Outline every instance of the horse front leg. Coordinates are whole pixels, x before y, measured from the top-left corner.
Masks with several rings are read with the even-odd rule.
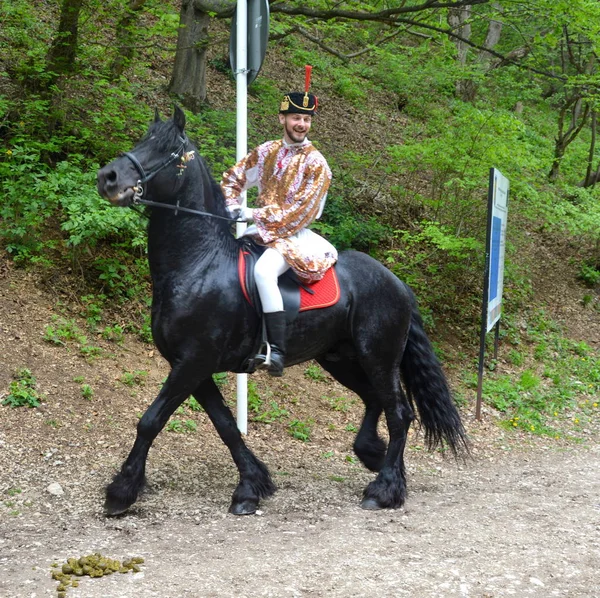
[[[106,489],[105,511],[107,515],[113,516],[125,512],[137,499],[145,483],[145,469],[147,456],[153,441],[163,428],[170,417],[181,403],[188,397],[197,385],[196,375],[192,368],[176,367],[171,372],[157,397],[144,414],[138,423],[136,439],[132,449],[120,470]]]
[[[256,513],[260,498],[266,498],[274,494],[276,488],[264,463],[259,460],[245,444],[231,411],[225,404],[222,396],[215,382],[211,379],[205,381],[194,391],[193,395],[203,407],[211,420],[220,437],[227,446],[238,469],[240,480],[233,494],[229,512],[236,515],[246,515]]]

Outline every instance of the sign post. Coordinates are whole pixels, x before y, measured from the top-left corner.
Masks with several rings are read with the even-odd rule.
[[[232,21],[230,40],[230,64],[236,80],[236,161],[240,160],[247,154],[247,86],[256,78],[264,60],[268,39],[269,17],[269,7],[268,0],[238,0],[236,9]],[[238,428],[242,434],[247,434],[247,374],[237,374],[236,380],[237,386],[237,422]],[[236,237],[242,236],[246,228],[246,223],[236,223]],[[245,191],[240,195],[240,204],[245,208],[247,203]]]
[[[486,254],[484,280],[478,376],[478,383],[476,409],[476,420],[481,419],[481,407],[486,335],[495,325],[494,358],[497,356],[502,299],[507,218],[509,182],[497,169],[491,167],[489,182],[486,245]]]

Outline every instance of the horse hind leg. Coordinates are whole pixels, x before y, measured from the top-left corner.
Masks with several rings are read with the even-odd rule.
[[[240,475],[240,480],[233,494],[229,512],[236,515],[246,515],[256,513],[260,498],[266,498],[274,494],[276,488],[264,463],[259,460],[245,444],[230,409],[225,405],[223,398],[217,386],[211,378],[198,387],[193,394],[206,411],[220,437],[229,449]]]
[[[374,472],[379,472],[383,466],[387,447],[386,443],[379,435],[377,431],[378,422],[383,409],[378,397],[368,378],[358,362],[350,359],[346,359],[338,361],[330,361],[323,358],[318,360],[319,364],[344,386],[359,395],[365,406],[365,411],[361,425],[354,442],[353,447],[354,452],[366,468]]]
[[[364,491],[361,506],[366,509],[398,508],[403,505],[406,499],[406,479],[404,463],[404,453],[409,428],[415,418],[413,410],[401,386],[399,373],[391,376],[389,390],[385,390],[380,386],[380,393],[390,437],[389,443],[383,466],[374,481],[370,482]],[[381,380],[385,378],[381,373]]]

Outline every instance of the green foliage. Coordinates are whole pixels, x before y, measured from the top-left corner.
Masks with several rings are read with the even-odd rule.
[[[329,404],[334,411],[342,412],[346,412],[350,409],[351,405],[355,403],[355,401],[343,396],[337,397],[328,397],[323,397]]]
[[[248,391],[247,398],[247,402],[248,408],[251,413],[258,413],[263,405],[263,402],[259,394],[257,384],[252,380],[248,381],[247,390]]]
[[[560,436],[567,420],[579,424],[586,418],[598,415],[598,394],[600,390],[600,354],[585,343],[572,341],[564,337],[559,327],[541,310],[532,314],[526,340],[534,344],[533,356],[538,360],[546,359],[550,353],[553,358],[543,362],[543,372],[526,366],[516,376],[512,374],[486,374],[483,381],[483,399],[504,415],[504,426],[511,428],[518,428],[541,435]],[[517,367],[525,366],[525,360],[521,351],[516,364],[513,349],[508,356],[513,356],[512,363]],[[474,378],[471,382],[472,389],[477,386]]]
[[[235,122],[235,112],[207,109],[197,115],[186,113],[186,129],[189,136],[197,145],[202,156],[207,162],[216,180],[220,180],[221,174],[235,163],[235,152],[236,144],[235,133],[236,129]]]
[[[43,340],[49,343],[57,345],[65,346],[70,342],[75,342],[83,345],[87,342],[87,338],[73,319],[68,320],[57,316],[52,317],[53,324],[47,325],[43,336]]]
[[[93,390],[91,386],[87,384],[82,384],[81,389],[81,394],[83,398],[87,400],[91,400],[93,398],[94,394]]]
[[[219,389],[223,388],[227,382],[228,376],[227,372],[221,372],[219,373],[213,374],[212,378],[215,383]]]
[[[195,421],[190,419],[183,421],[176,419],[172,419],[174,420],[169,421],[165,427],[166,430],[170,432],[183,433],[192,433],[197,431],[197,425]]]
[[[98,282],[102,285],[102,294],[115,299],[121,304],[137,298],[145,296],[149,293],[149,283],[148,279],[149,271],[147,259],[132,257],[126,250],[119,247],[111,257],[99,257],[94,260],[92,265],[97,273]]]
[[[483,251],[480,240],[470,237],[460,236],[448,226],[436,222],[425,221],[418,232],[396,231],[397,247],[386,252],[385,256],[388,267],[411,287],[419,298],[421,311],[427,324],[432,324],[429,314],[431,305],[441,306],[448,303],[448,296],[458,297],[474,295],[481,282]],[[463,317],[468,318],[473,316],[474,305],[470,303],[464,307],[469,310]],[[452,308],[460,311],[460,303],[455,300]],[[481,269],[478,273],[472,266],[480,263]]]
[[[264,423],[272,423],[285,417],[290,413],[284,408],[280,407],[278,403],[273,400],[269,402],[269,407],[265,408],[263,412],[253,416],[252,421]]]
[[[2,405],[13,407],[20,407],[24,406],[32,408],[39,406],[45,397],[36,390],[37,382],[31,371],[26,368],[21,368],[13,375],[14,379],[9,386],[8,393],[2,401]]]
[[[314,423],[311,419],[306,421],[302,420],[294,419],[288,425],[288,431],[290,435],[294,438],[305,442],[309,442],[312,432],[312,428]]]
[[[194,397],[188,397],[184,403],[191,411],[195,412],[199,412],[204,411],[203,407],[200,404]]]
[[[304,371],[305,376],[310,379],[316,381],[322,382],[327,380],[327,376],[320,366],[315,363],[310,363]]]
[[[598,21],[598,4],[587,1],[557,2],[538,0],[503,11],[504,30],[496,50],[507,54],[528,39],[533,50],[516,65],[496,64],[490,69],[471,47],[463,66],[456,59],[456,47],[448,36],[427,28],[424,38],[397,32],[388,38],[388,25],[337,19],[321,20],[278,14],[272,21],[272,32],[283,34],[300,25],[309,28],[321,41],[321,47],[287,34],[271,46],[272,57],[282,53],[295,72],[289,88],[303,86],[303,64],[314,64],[313,88],[324,98],[322,115],[315,119],[316,140],[323,130],[323,148],[335,174],[323,219],[313,226],[340,249],[355,248],[377,257],[416,291],[427,326],[441,317],[452,329],[477,330],[479,317],[488,171],[498,167],[511,181],[509,225],[504,292],[506,319],[527,307],[534,291],[517,251],[529,243],[526,230],[576,237],[583,255],[593,255],[600,228],[598,189],[581,187],[592,135],[587,125],[562,157],[558,182],[550,186],[545,179],[553,158],[558,112],[566,92],[583,88],[586,100],[596,102],[597,73],[582,76],[564,50],[566,32],[579,43],[581,60],[598,53],[600,42],[591,24]],[[128,331],[151,343],[145,220],[133,211],[112,207],[95,192],[96,169],[133,145],[145,130],[155,105],[169,104],[163,88],[179,24],[179,5],[148,1],[132,31],[136,55],[125,74],[114,81],[110,69],[117,50],[105,43],[114,36],[115,23],[129,7],[125,0],[83,4],[76,67],[58,80],[46,69],[47,52],[56,30],[60,4],[13,0],[0,4],[0,244],[17,264],[68,267],[82,275],[81,315],[86,321],[86,331],[118,343]],[[520,427],[537,426],[528,410],[543,410],[541,396],[548,391],[558,414],[571,409],[580,385],[571,384],[568,373],[595,388],[595,356],[584,346],[566,344],[546,317],[539,316],[527,332],[511,326],[503,338],[513,344],[508,359],[520,371],[517,398],[509,383],[498,377],[497,405]],[[217,178],[235,161],[235,112],[231,98],[224,94],[196,115],[187,113],[188,131]],[[250,144],[280,133],[273,107],[277,105],[283,82],[261,75],[249,88]],[[45,329],[44,340],[93,357],[100,354],[73,320],[58,317]],[[251,388],[248,402],[255,421],[277,421],[289,413]],[[489,2],[473,7],[473,40],[483,40],[497,7]],[[597,262],[582,263],[579,278],[592,289],[600,283]],[[429,10],[418,14],[421,24],[444,28],[444,12]],[[562,67],[568,83],[539,76],[518,67],[530,65],[557,73]],[[460,100],[456,83],[467,80],[475,89],[472,101]],[[211,60],[212,76],[230,72],[223,56]],[[337,49],[339,55],[369,50],[344,61],[322,50],[325,45]],[[376,10],[380,7],[345,2],[337,6],[356,10]],[[548,409],[541,411],[539,426],[551,427]],[[318,381],[323,374],[310,365],[305,376]],[[119,306],[119,323],[109,321],[110,307]],[[123,383],[130,386],[141,384],[135,371]],[[344,109],[332,126],[331,113],[340,106]],[[318,0],[310,6],[330,9],[330,3]],[[215,382],[222,387],[228,375],[216,374]],[[583,305],[594,305],[592,293],[584,295]],[[185,405],[193,411],[197,405],[191,397]]]
[[[331,193],[328,198],[322,219],[312,224],[311,228],[325,236],[339,249],[354,249],[367,252],[376,247],[389,235],[389,229],[378,221],[374,216],[366,217],[356,213],[351,203]]]
[[[588,287],[592,288],[600,283],[600,270],[594,265],[583,262],[580,268],[579,277]]]
[[[136,370],[132,372],[126,371],[119,378],[120,382],[126,386],[132,387],[137,386],[143,386],[149,374],[149,372],[145,370]]]

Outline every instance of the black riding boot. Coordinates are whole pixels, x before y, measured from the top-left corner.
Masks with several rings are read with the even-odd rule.
[[[285,351],[286,345],[285,341],[286,329],[286,318],[284,310],[279,312],[263,313],[265,319],[267,338],[271,348],[271,363],[268,367],[269,374],[275,377],[282,377],[285,360]]]

